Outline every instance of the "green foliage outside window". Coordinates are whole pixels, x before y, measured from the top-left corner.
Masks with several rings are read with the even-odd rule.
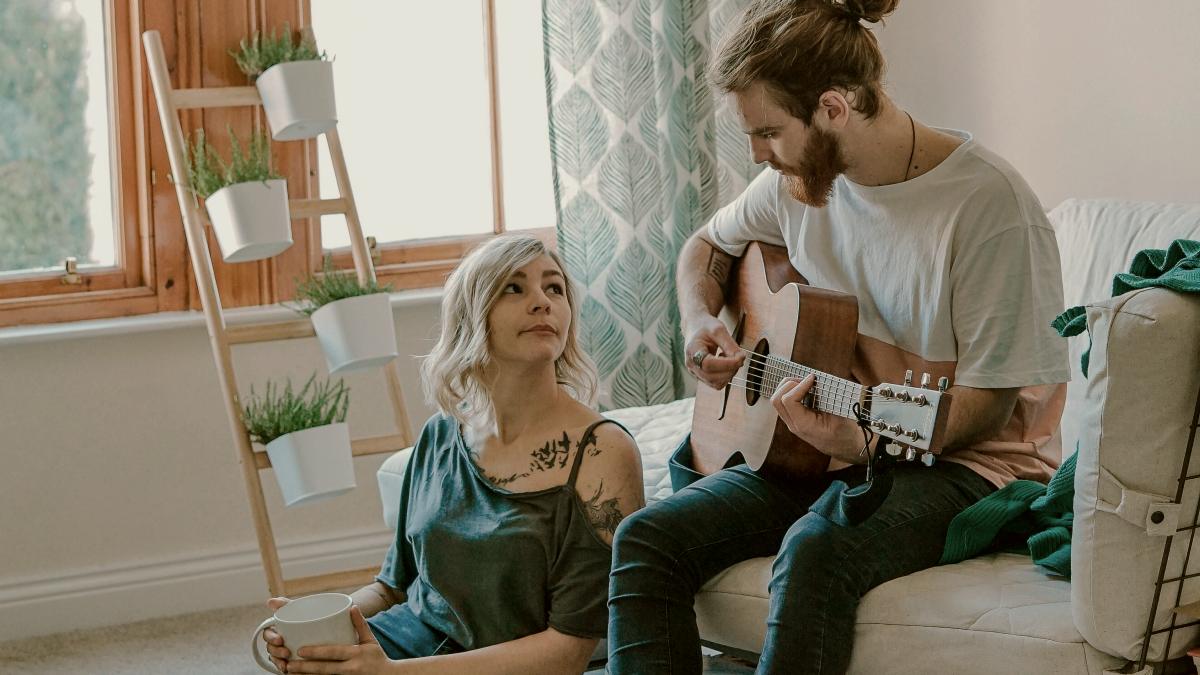
[[[93,158],[89,150],[85,118],[87,87],[85,67],[85,25],[79,13],[70,4],[40,0],[0,0],[0,271],[60,267],[65,256],[75,256],[81,264],[89,261],[92,239],[88,213],[88,192]]]

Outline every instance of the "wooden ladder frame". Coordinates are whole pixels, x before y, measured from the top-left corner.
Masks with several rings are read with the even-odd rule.
[[[284,579],[261,481],[261,472],[271,466],[267,453],[254,451],[251,440],[242,420],[231,350],[232,345],[314,337],[315,332],[309,319],[227,327],[224,316],[202,219],[197,202],[189,191],[187,147],[178,112],[184,109],[262,105],[255,86],[172,89],[160,33],[151,29],[142,36],[188,245],[232,434],[242,469],[269,591],[274,596],[294,596],[370,582],[378,568],[370,568]],[[377,277],[362,231],[336,126],[325,134],[340,197],[333,199],[289,199],[292,220],[338,214],[345,215],[356,273],[360,283],[372,282]],[[383,367],[398,433],[352,440],[353,457],[394,452],[414,444],[399,378],[398,358]]]

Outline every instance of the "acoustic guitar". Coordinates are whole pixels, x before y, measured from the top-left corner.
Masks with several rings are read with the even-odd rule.
[[[830,458],[789,431],[769,401],[782,379],[815,375],[815,387],[803,403],[813,409],[868,424],[873,432],[889,440],[886,451],[894,457],[931,465],[941,448],[940,441],[951,398],[945,391],[948,383],[944,377],[931,389],[927,373],[917,387],[912,385],[912,371],[906,371],[901,384],[864,385],[849,378],[858,327],[858,304],[853,296],[810,286],[791,264],[785,248],[754,242],[736,262],[727,305],[735,322],[732,335],[747,358],[729,385],[720,390],[698,383],[692,425],[693,468],[708,475],[732,463],[738,453],[750,468],[784,478],[801,478],[827,471]]]

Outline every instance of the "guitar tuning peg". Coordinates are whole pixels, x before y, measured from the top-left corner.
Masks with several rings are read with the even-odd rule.
[[[920,459],[922,464],[927,467],[931,467],[935,463],[936,459],[936,455],[930,451],[926,451],[921,455]]]
[[[913,371],[911,369],[906,370],[905,375],[903,381],[904,386],[911,386],[912,381]]]
[[[939,378],[938,383],[938,391],[943,393],[948,389],[949,381],[947,377],[944,376]]]
[[[929,373],[923,373],[921,377],[920,383],[920,387],[925,389],[929,389],[931,377]]]
[[[917,452],[915,448],[911,447],[906,447],[905,452],[905,461],[911,462],[915,460],[917,456]]]
[[[885,447],[887,454],[893,457],[899,456],[903,451],[903,446],[897,443],[888,443]]]

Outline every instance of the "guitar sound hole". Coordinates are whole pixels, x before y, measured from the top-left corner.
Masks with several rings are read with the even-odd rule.
[[[763,377],[766,365],[766,358],[769,353],[769,342],[764,338],[756,344],[750,357],[750,362],[747,368],[747,385],[745,390],[748,407],[756,404],[762,395]],[[771,392],[766,392],[769,396]]]

